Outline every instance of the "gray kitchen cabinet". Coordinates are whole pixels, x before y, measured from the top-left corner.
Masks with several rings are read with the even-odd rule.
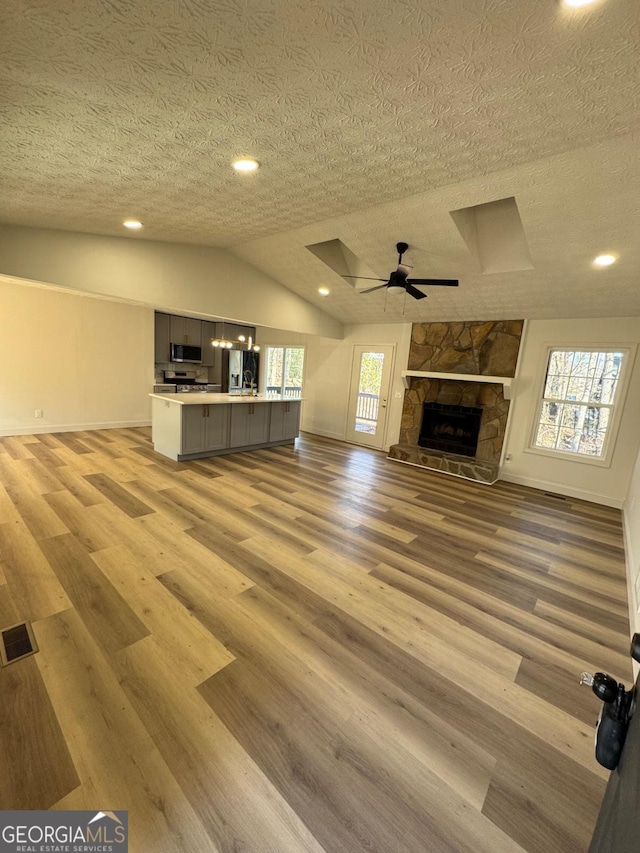
[[[217,324],[209,321],[201,321],[202,337],[202,362],[203,366],[214,367],[216,362],[216,354],[219,350],[211,345],[211,340],[218,338],[217,331]]]
[[[240,404],[231,405],[230,447],[250,446],[269,442],[269,405],[246,401]]]
[[[294,439],[299,434],[299,425],[301,404],[299,400],[287,400],[289,401],[273,402],[270,407],[271,411],[269,441],[277,441],[289,439]]]
[[[155,363],[170,363],[170,315],[158,312],[155,312]]]
[[[203,322],[198,319],[170,315],[170,329],[171,343],[187,344],[201,347],[202,335],[201,327]]]
[[[182,407],[182,431],[181,454],[198,453],[223,449],[229,447],[229,405],[205,405],[190,405]]]

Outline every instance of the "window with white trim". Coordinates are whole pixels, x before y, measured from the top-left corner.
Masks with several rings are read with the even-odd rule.
[[[569,454],[581,459],[604,460],[610,441],[618,403],[621,398],[621,378],[624,364],[629,354],[625,349],[568,349],[554,348],[549,351],[544,387],[533,436],[532,447],[539,450]]]
[[[287,398],[300,398],[302,393],[305,347],[294,347],[274,346],[268,345],[266,349],[266,368],[265,385],[267,394],[277,394]]]

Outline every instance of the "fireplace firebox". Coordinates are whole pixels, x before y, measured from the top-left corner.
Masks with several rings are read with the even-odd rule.
[[[424,403],[422,422],[418,442],[419,446],[456,454],[474,457],[476,453],[483,408],[435,403]]]

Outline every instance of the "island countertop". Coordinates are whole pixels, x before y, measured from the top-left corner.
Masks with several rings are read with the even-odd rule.
[[[185,393],[150,393],[150,397],[163,400],[180,405],[220,405],[254,403],[295,402],[300,402],[304,398],[297,398],[285,397],[281,395],[265,396],[257,395],[257,396],[234,394],[197,392]]]

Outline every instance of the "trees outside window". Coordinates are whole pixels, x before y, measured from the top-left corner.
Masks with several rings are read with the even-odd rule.
[[[534,433],[532,447],[545,450],[599,459],[604,457],[619,393],[621,373],[627,353],[623,350],[550,349],[543,392]]]
[[[299,347],[267,346],[266,351],[267,362],[266,373],[266,387],[268,393],[277,394],[290,398],[301,398],[302,392],[305,348]]]

